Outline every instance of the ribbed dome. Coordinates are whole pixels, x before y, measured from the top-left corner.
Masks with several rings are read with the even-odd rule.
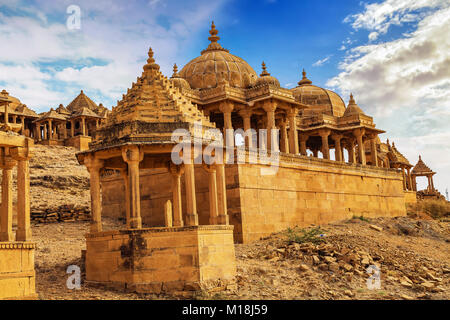
[[[176,64],[174,64],[173,70],[173,74],[170,80],[174,85],[176,87],[182,89],[191,89],[190,85],[189,84],[185,79],[181,78],[179,74],[178,73],[178,68]]]
[[[343,116],[346,109],[345,103],[341,97],[336,93],[332,91],[313,85],[311,80],[306,77],[306,73],[303,69],[303,79],[299,82],[297,87],[291,90],[294,96],[300,102],[304,104],[314,106],[309,110],[305,110],[304,113],[312,112],[315,113],[320,112],[340,117]]]
[[[344,114],[344,116],[347,116],[357,114],[364,114],[364,113],[356,103],[354,99],[352,94],[351,93],[349,104]]]
[[[256,82],[256,86],[267,84],[273,85],[277,87],[281,87],[280,86],[279,80],[274,77],[270,75],[271,74],[267,72],[267,69],[265,64],[263,61],[262,66],[263,71],[260,75]]]
[[[234,55],[230,54],[228,50],[222,48],[217,41],[221,38],[217,37],[218,31],[213,23],[210,31],[211,37],[208,38],[211,42],[207,49],[201,52],[201,56],[194,59],[184,66],[179,75],[186,80],[192,89],[198,89],[213,88],[226,82],[233,87],[246,88],[255,84],[257,77],[256,73],[249,64],[242,59]]]

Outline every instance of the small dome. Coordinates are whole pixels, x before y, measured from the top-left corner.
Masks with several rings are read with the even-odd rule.
[[[271,74],[267,72],[267,69],[265,64],[263,61],[262,66],[263,71],[260,75],[256,82],[256,86],[258,86],[266,84],[273,85],[277,87],[280,87],[280,84],[278,80],[274,77],[270,75]]]
[[[347,116],[357,114],[364,114],[364,113],[356,103],[354,99],[352,94],[351,93],[349,104],[344,114],[344,116]]]
[[[312,108],[303,111],[304,114],[313,113],[324,113],[333,115],[339,117],[343,116],[346,109],[345,101],[336,93],[332,91],[313,85],[311,80],[307,79],[305,70],[303,70],[303,76],[302,80],[298,82],[298,87],[291,89],[292,92],[297,101],[304,104],[312,106]]]
[[[185,79],[181,78],[179,74],[178,73],[178,68],[176,64],[174,64],[173,70],[173,74],[171,78],[170,77],[171,84],[172,82],[174,86],[181,89],[191,89],[190,85],[189,84]]]
[[[249,64],[242,59],[234,55],[230,54],[228,50],[222,48],[218,41],[221,38],[217,36],[218,32],[213,22],[210,32],[211,36],[208,38],[211,42],[207,49],[201,52],[201,56],[194,59],[184,66],[179,75],[187,81],[192,89],[199,89],[214,88],[221,84],[226,82],[233,87],[246,88],[254,85],[258,77],[256,73]]]

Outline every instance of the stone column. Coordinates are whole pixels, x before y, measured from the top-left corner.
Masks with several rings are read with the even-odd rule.
[[[289,126],[290,126],[289,133],[289,149],[291,154],[299,154],[298,137],[296,119],[296,116],[298,112],[297,108],[293,108],[288,112]]]
[[[65,139],[69,138],[68,137],[67,130],[67,122],[64,122],[63,124],[64,132],[63,130],[64,138]]]
[[[122,170],[121,171],[121,178],[122,176],[124,182],[125,196],[125,214],[126,224],[127,228],[130,228],[130,197],[128,196],[130,192],[129,185],[128,169],[124,169]]]
[[[139,165],[143,158],[144,154],[140,151],[139,147],[133,145],[122,148],[122,154],[123,160],[127,163],[128,167],[129,194],[125,195],[129,197],[130,209],[130,229],[142,229],[142,221],[140,209],[140,178]]]
[[[1,163],[2,173],[2,201],[1,206],[0,229],[0,241],[10,242],[14,240],[12,227],[13,211],[12,181],[12,170],[17,163],[9,157],[3,155],[4,159],[3,163]]]
[[[87,168],[90,174],[90,184],[91,206],[91,212],[92,220],[90,230],[91,234],[92,233],[102,232],[102,224],[101,217],[102,207],[101,198],[100,175],[100,169],[103,168],[104,162],[96,158],[94,154],[88,154],[84,160],[84,164]]]
[[[220,104],[219,109],[223,114],[224,122],[224,135],[226,143],[226,146],[230,148],[234,147],[234,133],[229,129],[233,129],[231,117],[231,114],[234,108],[233,104],[229,102],[224,102]]]
[[[4,111],[5,111],[4,114],[4,123],[7,124],[9,123],[9,103],[6,103]]]
[[[71,137],[72,139],[75,135],[75,128],[74,121],[72,120],[70,120],[71,126]]]
[[[403,167],[400,167],[402,173],[403,179],[403,188],[406,192],[407,188],[407,184],[405,170]]]
[[[276,139],[276,134],[274,130],[276,129],[275,120],[275,111],[277,107],[277,106],[271,103],[265,102],[263,106],[263,108],[266,113],[267,123],[266,122],[267,128],[266,126],[268,138],[267,145],[267,150],[272,152],[279,152],[278,142]]]
[[[285,153],[289,153],[289,140],[287,130],[287,124],[285,120],[280,123],[280,129],[281,127],[280,134],[280,148],[281,152]]]
[[[48,140],[52,140],[53,138],[53,124],[51,119],[49,119],[48,122]]]
[[[377,134],[376,136],[375,134],[370,136],[371,155],[372,160],[371,158],[372,165],[377,167],[379,166],[378,161],[377,149],[376,142]]]
[[[360,162],[362,165],[366,165],[365,150],[364,144],[362,139],[365,133],[365,129],[363,128],[359,128],[361,129],[355,129],[354,128],[353,133],[357,140],[358,145],[358,149]]]
[[[433,175],[430,175],[431,189],[433,193],[435,190],[433,178]]]
[[[341,162],[345,161],[344,160],[344,158],[342,150],[341,141],[344,135],[334,134],[331,136],[334,141],[335,145],[335,160]]]
[[[310,137],[306,134],[302,133],[300,135],[300,154],[304,156],[307,156],[307,142],[309,138]]]
[[[47,129],[47,125],[48,124],[44,123],[43,134],[44,135],[43,140],[48,140]]]
[[[210,225],[214,225],[218,224],[218,196],[217,187],[216,168],[213,166],[204,165],[205,170],[208,172],[209,188],[209,202],[210,212],[209,223]]]
[[[85,136],[86,136],[86,124],[85,117],[80,118],[82,119],[82,135]]]
[[[347,148],[349,156],[349,163],[356,163],[355,146],[355,140],[353,139],[348,139],[347,146]]]
[[[408,185],[408,189],[411,191],[415,190],[414,189],[413,185],[412,180],[410,169],[411,168],[407,167],[407,173]]]
[[[22,126],[21,133],[23,136],[25,133],[25,118],[26,117],[22,116],[20,117]]]
[[[198,217],[196,203],[196,197],[195,178],[194,165],[191,159],[191,163],[184,163],[185,170],[186,204],[187,208],[186,223],[189,226],[198,226]]]
[[[216,165],[217,184],[218,190],[218,224],[225,225],[229,225],[229,217],[227,211],[227,195],[226,184],[225,165],[224,163],[220,163]]]
[[[244,130],[246,134],[248,130],[251,130],[251,117],[252,113],[251,110],[242,110],[238,113],[242,117],[244,125]],[[251,135],[245,137],[245,144],[249,149],[253,148],[253,135]]]
[[[178,166],[171,164],[169,169],[171,173],[172,177],[172,186],[173,208],[173,225],[177,227],[181,227],[185,225],[184,224],[182,214],[182,206],[181,183],[181,176],[184,170],[182,166]]]
[[[17,172],[17,224],[16,241],[31,241],[30,215],[30,183],[29,164],[29,160],[31,156],[27,149],[26,152],[22,154],[17,154],[18,165]]]
[[[323,156],[324,159],[330,159],[329,147],[328,138],[331,132],[329,129],[321,129],[323,130],[319,130],[319,135],[321,136],[322,140],[322,149],[321,149]]]

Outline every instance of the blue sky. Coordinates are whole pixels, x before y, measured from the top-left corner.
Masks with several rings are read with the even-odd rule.
[[[414,165],[420,152],[428,165],[439,172],[435,183],[443,193],[447,187],[450,176],[450,40],[450,0],[347,0],[343,1],[327,0],[214,0],[177,1],[173,0],[119,1],[63,0],[59,1],[41,0],[0,0],[0,89],[4,88],[39,113],[62,104],[67,105],[82,89],[97,102],[111,108],[141,72],[149,46],[153,47],[157,61],[166,75],[171,76],[174,61],[181,67],[199,54],[207,45],[211,20],[215,21],[223,47],[246,60],[259,74],[261,62],[265,61],[269,71],[286,87],[294,87],[301,77],[301,69],[305,68],[314,84],[337,91],[347,102],[349,93],[353,92],[358,103],[367,114],[374,116],[377,126],[389,132],[381,138],[390,138]],[[68,30],[66,23],[69,16],[66,11],[70,5],[77,5],[81,10],[81,30]]]

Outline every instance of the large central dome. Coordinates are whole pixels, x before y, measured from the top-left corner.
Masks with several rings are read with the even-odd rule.
[[[186,80],[187,80],[192,89],[200,89],[213,88],[225,82],[234,87],[245,88],[254,85],[258,77],[256,73],[250,65],[242,59],[234,55],[230,54],[228,50],[224,49],[217,41],[221,38],[217,37],[218,31],[215,27],[214,23],[212,23],[209,39],[211,42],[207,49],[201,52],[201,56],[194,59],[184,66],[179,75]]]

